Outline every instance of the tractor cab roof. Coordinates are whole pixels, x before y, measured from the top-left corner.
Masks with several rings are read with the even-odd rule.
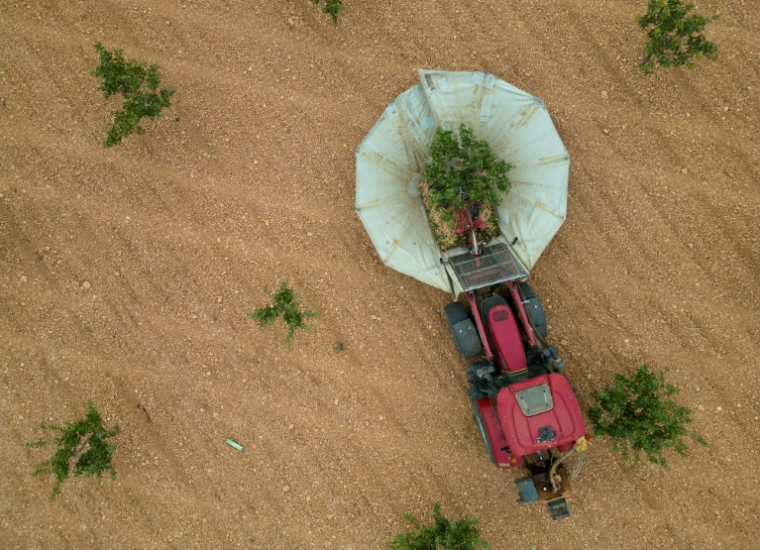
[[[499,420],[513,455],[523,456],[556,447],[562,450],[584,435],[585,430],[580,409],[573,391],[568,381],[563,375],[555,373],[530,379],[507,386],[500,391],[497,398],[497,407]]]

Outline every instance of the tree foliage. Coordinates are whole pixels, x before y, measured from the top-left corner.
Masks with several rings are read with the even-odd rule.
[[[281,316],[288,328],[286,340],[286,346],[291,344],[296,329],[308,330],[305,324],[305,318],[317,317],[317,312],[301,312],[295,293],[287,287],[287,282],[283,281],[273,300],[273,305],[267,306],[257,309],[253,312],[248,314],[248,317],[258,321],[261,330],[265,330],[266,326],[274,321]]]
[[[100,58],[100,65],[91,72],[101,78],[101,90],[105,99],[115,94],[121,94],[124,99],[122,111],[111,111],[115,118],[109,125],[107,138],[103,142],[103,146],[107,148],[118,144],[133,133],[141,134],[145,131],[140,125],[141,119],[145,117],[155,120],[160,118],[162,109],[171,107],[170,97],[176,92],[168,87],[159,89],[160,83],[157,64],[152,64],[146,68],[145,63],[132,60],[125,61],[121,50],[108,51],[101,43],[96,43],[95,48]]]
[[[337,24],[337,16],[342,13],[343,13],[344,9],[342,2],[342,0],[325,0],[324,12],[330,15],[334,23]],[[311,0],[314,5],[318,5],[321,0]]]
[[[650,372],[648,366],[642,364],[630,378],[616,373],[614,386],[604,391],[590,394],[597,404],[588,410],[595,434],[610,436],[614,450],[620,450],[624,460],[629,460],[633,454],[634,464],[638,464],[641,451],[645,454],[650,462],[667,467],[664,449],[672,448],[682,456],[686,456],[687,447],[682,438],[687,435],[701,445],[708,445],[696,432],[687,433],[686,425],[692,422],[691,410],[669,398],[679,393],[679,389],[664,381],[665,372]]]
[[[59,435],[48,440],[40,440],[25,445],[34,448],[49,446],[57,446],[57,450],[51,458],[38,464],[32,476],[40,476],[53,474],[56,479],[51,497],[51,501],[61,492],[61,484],[71,476],[95,477],[100,483],[103,473],[108,472],[114,481],[117,474],[112,466],[113,452],[117,446],[105,440],[118,434],[118,428],[108,430],[103,427],[102,418],[91,402],[87,402],[87,415],[81,420],[71,423],[66,423],[62,426],[41,424],[40,429],[57,431]],[[73,475],[71,472],[73,462]]]
[[[507,173],[515,166],[498,158],[494,155],[488,142],[476,139],[473,130],[462,124],[456,139],[452,132],[438,127],[429,152],[431,160],[423,166],[424,177],[430,186],[428,198],[432,208],[440,213],[443,220],[453,227],[456,219],[456,211],[464,209],[467,200],[473,212],[473,218],[477,218],[477,211],[483,206],[491,207],[494,211],[501,204],[502,198],[500,193],[507,193],[511,185]]]
[[[684,4],[682,0],[649,0],[647,14],[637,16],[637,22],[648,33],[649,41],[645,47],[643,60],[639,67],[642,72],[649,75],[657,66],[670,67],[686,67],[692,70],[696,65],[695,60],[704,59],[717,60],[717,45],[706,40],[702,32],[709,22],[719,19],[718,15],[707,18],[699,15],[687,15],[695,6],[691,3]]]
[[[386,545],[388,550],[465,550],[490,549],[488,543],[482,539],[478,530],[475,526],[479,524],[478,520],[467,518],[457,521],[449,521],[440,511],[440,503],[436,502],[433,511],[433,524],[425,526],[413,516],[406,514],[405,519],[415,528],[411,532],[397,534],[394,541]]]

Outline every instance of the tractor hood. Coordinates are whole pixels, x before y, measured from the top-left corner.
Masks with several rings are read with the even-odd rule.
[[[564,451],[570,445],[585,434],[585,430],[580,409],[573,391],[567,379],[562,374],[549,374],[513,384],[502,389],[497,396],[498,417],[512,454],[516,456],[523,456],[556,447]]]

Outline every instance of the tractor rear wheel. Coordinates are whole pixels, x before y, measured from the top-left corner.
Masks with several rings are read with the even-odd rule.
[[[485,428],[485,425],[480,412],[477,405],[477,401],[473,400],[472,402],[474,418],[475,422],[484,444],[487,452],[492,463],[496,463],[492,447]]]
[[[455,302],[445,306],[444,311],[449,328],[458,350],[463,355],[465,359],[470,359],[482,353],[483,349],[477,329],[461,303]]]

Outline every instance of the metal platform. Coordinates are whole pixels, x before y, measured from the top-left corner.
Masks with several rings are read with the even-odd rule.
[[[565,498],[557,498],[559,499],[554,499],[547,502],[548,511],[552,520],[557,520],[565,518],[570,516],[568,504]]]
[[[448,263],[452,268],[462,288],[466,292],[480,288],[496,285],[509,281],[527,277],[527,273],[508,247],[501,242],[482,248],[482,254],[476,258],[469,252],[448,258]]]

